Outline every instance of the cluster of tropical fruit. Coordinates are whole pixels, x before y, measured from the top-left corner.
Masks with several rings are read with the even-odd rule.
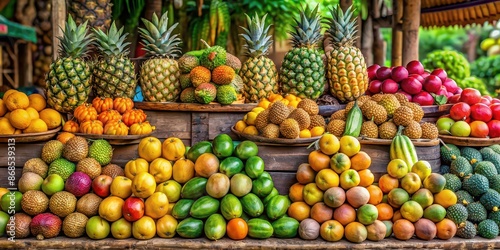
[[[62,116],[55,110],[50,108],[46,108],[46,100],[42,95],[35,93],[28,95],[14,89],[6,91],[6,92],[0,102],[0,134],[9,134],[36,133],[43,132],[60,127],[62,120]]]
[[[449,114],[439,118],[436,123],[440,134],[449,135],[460,137],[467,137],[488,138],[500,137],[500,99],[485,95],[483,97],[478,89],[469,88],[465,88],[462,93],[453,100],[449,100],[453,105],[450,109]]]
[[[497,22],[496,24],[490,32],[488,37],[484,40],[481,42],[480,46],[481,50],[486,51],[488,56],[491,56],[500,54],[500,22]]]
[[[243,85],[241,77],[237,74],[241,67],[241,61],[236,57],[228,52],[222,47],[217,45],[210,48],[207,43],[207,49],[196,51],[191,51],[185,54],[178,60],[179,68],[181,72],[179,79],[182,90],[180,97],[180,101],[186,103],[197,103],[207,104],[214,101],[224,105],[230,104],[236,101],[241,92]]]
[[[91,103],[84,103],[78,106],[74,111],[74,119],[65,122],[62,130],[66,132],[75,133],[115,135],[137,135],[150,134],[156,128],[147,121],[147,115],[143,110],[134,108],[134,104],[132,99],[124,97],[111,98],[109,97],[95,97]]]
[[[112,156],[112,148],[106,140],[95,140],[89,147],[89,143],[84,137],[74,136],[60,137],[56,140],[49,141],[43,146],[40,158],[32,158],[24,164],[22,175],[18,183],[18,191],[6,191],[1,198],[2,210],[1,214],[1,227],[4,231],[6,223],[15,226],[15,238],[24,238],[32,235],[39,239],[57,237],[61,231],[68,237],[79,237],[85,233],[85,227],[89,221],[88,217],[97,210],[101,199],[96,195],[90,192],[93,184],[93,180],[97,180],[101,174],[111,174],[122,168],[110,163]],[[9,214],[12,216],[8,222]]]
[[[358,137],[389,139],[393,139],[396,135],[398,131],[398,127],[403,126],[403,134],[408,136],[411,139],[436,139],[438,136],[438,130],[435,124],[421,121],[424,116],[424,112],[422,108],[419,104],[413,102],[409,102],[406,96],[400,93],[394,94],[376,94],[372,96],[364,95],[354,101],[349,102],[344,109],[339,110],[332,114],[327,125],[327,131],[339,137],[346,134]]]
[[[457,236],[469,239],[478,235],[485,238],[494,238],[499,235],[500,219],[500,145],[497,144],[481,148],[467,147],[458,147],[452,144],[443,144],[440,149],[442,162],[441,171],[446,180],[446,188],[456,193],[457,203],[447,208],[447,217],[455,223],[458,227]]]
[[[278,138],[280,137],[290,139],[315,137],[322,135],[325,131],[325,120],[323,116],[319,115],[319,108],[315,101],[308,99],[302,99],[291,94],[289,94],[284,97],[278,94],[271,94],[269,99],[265,98],[261,100],[256,108],[249,112],[240,120],[235,125],[235,130],[246,134],[259,135],[268,138]]]

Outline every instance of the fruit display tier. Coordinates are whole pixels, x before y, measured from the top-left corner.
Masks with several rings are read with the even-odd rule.
[[[333,248],[338,249],[407,249],[422,248],[433,249],[494,249],[500,247],[500,238],[488,240],[478,237],[471,239],[464,239],[456,237],[448,240],[437,240],[425,241],[417,239],[411,239],[407,241],[402,241],[392,238],[385,239],[379,242],[367,241],[360,243],[351,243],[345,240],[333,243],[319,239],[310,241],[306,241],[298,238],[290,239],[283,239],[273,238],[265,240],[249,239],[238,241],[231,240],[227,238],[223,238],[217,241],[212,241],[205,238],[189,239],[185,239],[177,237],[170,239],[155,238],[148,240],[125,239],[119,240],[109,238],[101,240],[94,240],[84,237],[73,239],[65,237],[59,237],[51,239],[46,239],[41,241],[33,238],[18,240],[14,242],[5,239],[0,240],[0,248],[5,249],[85,249],[96,249],[104,246],[108,249],[202,249],[223,249],[229,246],[234,249],[279,249],[286,246],[286,249],[329,249]]]

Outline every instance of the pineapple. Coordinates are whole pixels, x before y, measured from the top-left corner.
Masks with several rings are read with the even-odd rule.
[[[256,13],[254,18],[250,18],[247,14],[248,29],[241,27],[245,32],[244,34],[240,34],[243,38],[245,42],[245,52],[248,58],[243,64],[241,69],[239,72],[244,84],[244,91],[245,102],[257,102],[262,98],[266,98],[272,93],[278,93],[277,74],[276,66],[273,61],[267,57],[270,45],[272,44],[271,36],[267,36],[270,26],[265,24],[266,15],[260,20]]]
[[[152,57],[143,63],[140,72],[141,88],[146,101],[157,102],[161,102],[176,101],[181,91],[181,87],[179,79],[180,73],[177,61],[172,58],[181,55],[180,47],[181,41],[177,34],[171,34],[178,24],[177,22],[168,28],[168,12],[165,12],[160,19],[154,13],[151,22],[147,20],[143,19],[145,28],[140,28],[140,33],[143,38],[144,49]]]
[[[135,68],[133,63],[127,56],[129,52],[127,47],[130,43],[125,41],[128,34],[123,34],[123,27],[118,30],[114,22],[113,22],[107,34],[99,29],[94,29],[97,41],[98,42],[97,47],[103,55],[103,58],[98,60],[93,69],[93,84],[96,95],[103,97],[124,97],[133,98],[135,93],[136,84],[135,73]]]
[[[290,34],[292,37],[292,44],[293,48],[286,54],[280,70],[279,81],[283,92],[293,94],[302,98],[307,98],[315,100],[323,93],[325,85],[323,54],[317,48],[317,44],[322,39],[321,32],[321,18],[318,12],[318,5],[314,10],[307,6],[300,14],[300,19],[295,19],[296,25],[295,29]]]
[[[331,8],[332,16],[329,23],[329,28],[326,33],[329,38],[330,42],[333,49],[326,54],[327,62],[326,76],[330,87],[330,93],[340,101],[338,102],[345,103],[354,100],[363,95],[368,87],[368,78],[365,60],[360,49],[353,45],[356,31],[356,20],[352,19],[353,11],[352,6],[347,9],[345,14],[339,6]]]
[[[106,30],[110,27],[111,21],[112,7],[111,0],[67,0],[67,5],[68,13],[74,17],[77,24],[80,24],[86,21],[89,21],[89,26],[102,30]]]
[[[63,37],[57,37],[61,41],[59,51],[60,55],[58,59],[50,65],[50,69],[46,77],[47,102],[49,106],[60,112],[66,113],[71,112],[78,106],[86,101],[91,91],[91,68],[83,58],[87,54],[89,45],[93,42],[92,34],[88,33],[87,22],[77,26],[70,14],[65,28]]]

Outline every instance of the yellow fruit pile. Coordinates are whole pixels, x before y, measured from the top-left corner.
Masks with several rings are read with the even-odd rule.
[[[107,97],[97,97],[90,103],[86,103],[82,104],[76,108],[73,114],[74,118],[64,123],[62,130],[66,132],[77,133],[77,132],[89,134],[124,135],[137,135],[150,134],[156,128],[147,121],[147,115],[143,110],[134,108],[134,102],[129,98],[123,98],[119,97],[114,99]]]
[[[51,129],[55,129],[61,125],[62,117],[59,112],[50,108],[46,108],[46,100],[42,95],[34,93],[29,96],[22,92],[12,89],[4,94],[3,99],[0,99],[0,134],[5,134],[38,133],[47,131]]]
[[[283,126],[284,121],[280,123],[274,122],[269,118],[265,118],[265,124],[261,127],[257,124],[259,121],[258,117],[261,112],[267,110],[268,114],[265,116],[272,116],[271,112],[269,111],[274,103],[281,102],[289,109],[288,114],[285,118],[292,118],[293,111],[297,109],[303,109],[298,105],[303,101],[301,98],[291,94],[284,96],[277,94],[272,94],[267,98],[261,99],[257,106],[245,115],[242,120],[237,121],[234,126],[235,130],[246,134],[263,136],[269,138],[275,138],[278,136],[270,136],[269,133],[266,133],[264,128],[266,124],[275,124],[277,128],[281,130],[278,134],[281,137],[292,139],[297,138],[309,138],[323,135],[325,131],[324,119],[317,114],[309,114],[308,120],[310,121],[310,125],[305,128],[298,130],[297,136],[293,135],[291,137],[283,133]],[[314,115],[321,118],[321,125],[312,122]],[[298,120],[294,116],[293,119]]]

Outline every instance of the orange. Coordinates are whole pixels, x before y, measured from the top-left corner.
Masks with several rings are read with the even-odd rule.
[[[383,192],[384,193],[388,193],[393,189],[399,187],[399,180],[390,176],[389,174],[383,174],[385,175],[381,176],[378,182],[378,185]]]
[[[55,110],[50,108],[46,108],[39,113],[40,118],[46,122],[48,129],[54,129],[60,126],[62,121],[62,117],[60,113],[59,112]]]
[[[275,93],[271,93],[268,97],[268,99],[270,102],[274,102],[284,99],[282,98],[284,97],[279,94]]]
[[[3,96],[3,100],[4,100],[10,95],[14,93],[19,92],[15,89],[10,89],[6,91]]]
[[[457,203],[457,198],[456,194],[452,191],[448,189],[445,189],[440,192],[435,194],[434,195],[434,203],[436,203],[444,207],[445,208],[447,208],[452,205]]]
[[[30,116],[31,120],[34,120],[39,118],[39,114],[37,110],[31,107],[29,107],[25,109],[28,113]]]
[[[268,99],[264,98],[262,99],[261,99],[257,106],[266,109],[268,108],[271,102]]]
[[[8,109],[11,111],[18,109],[25,109],[30,106],[29,105],[29,99],[27,95],[25,93],[17,91],[3,98]]]
[[[245,134],[253,135],[257,135],[259,134],[258,131],[255,126],[251,125],[252,126],[248,126],[244,128],[242,132]]]
[[[299,137],[300,138],[311,138],[311,133],[309,129],[305,129],[301,131],[300,130]]]
[[[299,221],[309,218],[311,210],[310,206],[304,202],[302,201],[298,201],[300,202],[293,202],[288,209],[288,215],[293,218]]]
[[[374,181],[374,176],[370,169],[363,169],[365,170],[358,171],[358,173],[360,177],[360,181],[359,186],[366,187],[370,186]]]
[[[8,111],[8,110],[3,99],[0,99],[0,117],[5,115]]]
[[[351,168],[358,171],[369,168],[371,164],[371,158],[366,152],[362,151],[358,152],[358,153],[351,157]]]
[[[294,101],[296,100],[296,96],[292,94],[287,94],[285,97],[285,99],[289,101],[290,102]]]
[[[457,229],[457,227],[455,223],[449,219],[446,218],[441,221],[437,223],[436,222],[437,233],[436,235],[438,239],[446,240],[450,239],[455,236]]]
[[[370,204],[376,205],[380,203],[382,201],[383,197],[383,193],[381,189],[377,186],[373,185],[369,185],[369,186],[365,188],[367,189],[370,195],[370,198],[368,202]]]
[[[248,232],[248,226],[246,222],[246,221],[241,218],[235,218],[230,220],[227,224],[227,228],[226,233],[229,238],[233,240],[241,240],[243,239],[247,236]]]
[[[376,207],[378,211],[378,220],[391,220],[394,212],[392,206],[386,203],[380,203],[376,205]]]
[[[487,137],[489,133],[489,129],[488,125],[485,122],[477,120],[470,123],[471,132],[470,136],[473,137],[481,138],[485,138]]]
[[[22,134],[22,130],[18,129],[16,129],[14,133],[15,134]]]
[[[331,158],[330,162],[330,166],[336,173],[340,174],[344,172],[346,170],[351,168],[351,163],[350,159],[346,154],[340,153],[335,153]]]
[[[243,131],[247,125],[243,120],[238,120],[240,121],[236,122],[235,126],[234,126],[236,131],[240,132],[244,132]]]
[[[31,118],[29,114],[26,110],[22,109],[15,109],[17,110],[12,111],[10,117],[9,115],[9,120],[13,127],[17,128],[18,129],[25,129],[29,126],[31,122]]]
[[[311,135],[311,137],[315,137],[323,135],[325,131],[325,128],[320,126],[317,126],[310,129]]]
[[[366,226],[358,222],[351,222],[344,228],[345,237],[347,240],[355,243],[359,243],[364,241],[367,237],[367,231]]]
[[[288,105],[294,107],[295,109],[300,101],[296,100],[292,100],[294,101],[290,101]]]
[[[399,239],[400,240],[408,240],[414,235],[415,229],[413,223],[408,220],[404,219],[400,219],[396,221],[395,221],[393,225],[393,231],[395,238]]]
[[[48,130],[47,126],[43,120],[39,119],[34,119],[36,120],[32,120],[30,124],[23,132],[24,133],[35,133],[44,132]]]
[[[332,155],[338,152],[340,148],[340,142],[338,138],[335,135],[327,133],[322,136],[321,137],[318,142],[319,147],[321,151],[322,152],[327,155]]]
[[[57,136],[57,140],[58,140],[64,144],[70,139],[76,136],[72,133],[68,132],[62,132]]]
[[[315,220],[319,223],[321,224],[326,221],[331,220],[333,215],[333,209],[328,206],[323,202],[318,202],[312,206],[310,213],[310,217]]]
[[[303,200],[303,191],[304,185],[299,183],[294,183],[289,189],[289,197],[292,202],[304,201]]]
[[[329,168],[330,166],[330,157],[327,155],[318,150],[315,150],[310,153],[308,157],[308,161],[312,169],[313,169],[317,172],[318,172],[323,169]]]
[[[33,107],[35,109],[39,112],[45,108],[46,106],[46,102],[45,98],[41,95],[37,93],[35,93],[28,96],[29,100],[29,107]]]
[[[403,219],[402,215],[401,214],[400,210],[395,210],[393,214],[392,222],[394,223],[394,222],[398,220]]]
[[[0,134],[14,134],[16,130],[10,123],[9,119],[8,119],[4,117],[0,117]]]

